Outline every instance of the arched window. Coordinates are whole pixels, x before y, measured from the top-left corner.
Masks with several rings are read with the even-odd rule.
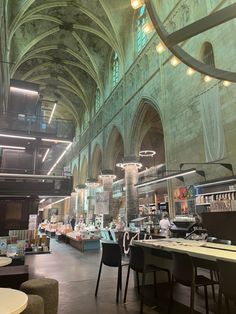
[[[87,129],[88,128],[89,116],[87,109],[84,113],[83,126],[83,131]]]
[[[215,67],[214,53],[213,48],[211,44],[212,43],[206,42],[203,44],[202,51],[202,62],[212,66]]]
[[[147,41],[147,37],[145,33],[144,32],[143,27],[146,23],[147,22],[146,13],[146,7],[144,6],[142,6],[139,11],[139,14],[137,22],[137,49],[138,53],[142,51],[142,50],[145,46]]]
[[[117,53],[115,53],[113,58],[112,67],[112,85],[114,88],[117,84],[119,79],[119,62]]]
[[[95,106],[95,113],[99,110],[101,105],[100,100],[100,91],[98,87],[96,90]]]

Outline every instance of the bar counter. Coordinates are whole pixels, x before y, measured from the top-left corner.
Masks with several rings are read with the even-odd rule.
[[[187,253],[194,258],[211,261],[215,261],[215,263],[217,259],[220,259],[232,262],[236,262],[236,245],[229,245],[213,243],[202,241],[187,240],[178,238],[165,238],[167,239],[145,240],[134,241],[134,244],[142,246],[142,247],[151,249],[155,251],[166,252],[168,253],[175,252]]]

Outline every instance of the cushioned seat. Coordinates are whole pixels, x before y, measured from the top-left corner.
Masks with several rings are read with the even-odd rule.
[[[44,302],[42,298],[38,295],[28,295],[28,303],[26,309],[21,313],[24,314],[44,314]]]
[[[45,278],[42,278],[38,279],[32,279],[25,282],[21,284],[20,290],[21,290],[28,294],[33,294],[38,295],[42,297],[44,301],[44,313],[47,314],[57,314],[58,308],[58,281],[54,279]]]

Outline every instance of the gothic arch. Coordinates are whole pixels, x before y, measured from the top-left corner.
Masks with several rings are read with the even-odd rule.
[[[86,181],[88,176],[88,161],[86,157],[84,157],[80,168],[79,183],[81,184],[85,184]]]
[[[145,98],[141,100],[141,101],[134,116],[134,119],[131,127],[130,138],[131,139],[130,148],[133,155],[138,156],[140,150],[154,150],[157,154],[153,157],[140,157],[140,161],[141,161],[144,167],[146,166],[150,167],[165,162],[165,154],[164,135],[161,117],[158,109],[150,99]]]
[[[92,166],[91,174],[92,178],[96,178],[97,179],[101,171],[102,167],[102,152],[101,148],[99,144],[96,144],[93,151],[91,161],[91,168]]]

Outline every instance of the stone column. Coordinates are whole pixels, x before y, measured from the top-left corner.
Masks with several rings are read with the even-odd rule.
[[[113,203],[112,192],[113,182],[115,178],[115,176],[112,171],[108,170],[103,170],[101,175],[100,176],[101,179],[103,184],[103,191],[108,191],[109,193],[109,214],[107,215],[103,215],[103,222],[104,226],[108,226],[112,218],[116,218],[118,216],[119,212],[115,211],[115,208],[113,208]]]
[[[135,185],[138,181],[138,172],[139,164],[137,163],[127,163],[124,165],[125,171],[125,179],[126,199],[126,204],[127,220],[127,224],[133,219],[138,217],[139,212],[138,203],[138,191],[136,186]]]

